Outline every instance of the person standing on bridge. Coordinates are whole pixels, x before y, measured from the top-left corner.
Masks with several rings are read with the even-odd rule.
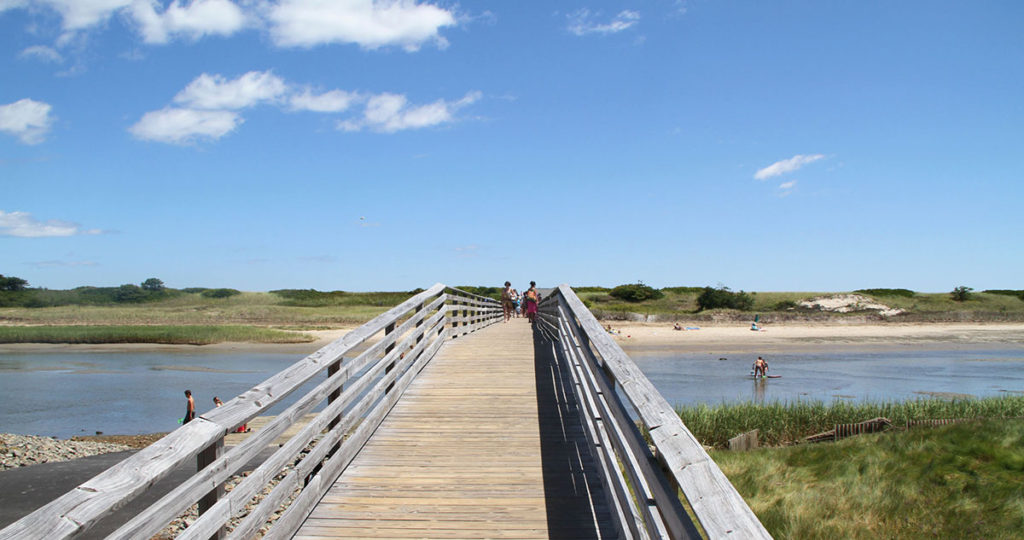
[[[532,325],[534,323],[537,313],[538,304],[540,300],[540,294],[536,289],[536,285],[534,281],[530,281],[530,288],[526,291],[525,296],[526,315]]]
[[[506,280],[505,286],[501,293],[501,302],[504,315],[504,322],[509,322],[512,316],[513,306],[511,283]]]

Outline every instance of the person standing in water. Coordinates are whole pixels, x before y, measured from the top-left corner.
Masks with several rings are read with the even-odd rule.
[[[767,374],[768,368],[768,364],[763,358],[759,356],[754,364],[754,374],[755,378],[759,376],[764,378]]]
[[[182,424],[187,423],[195,418],[195,403],[190,390],[186,389],[184,393],[187,399],[187,407],[186,414],[184,418]]]

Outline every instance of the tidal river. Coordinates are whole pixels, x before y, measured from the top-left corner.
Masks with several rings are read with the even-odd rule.
[[[174,430],[185,411],[184,389],[192,390],[199,414],[211,408],[214,395],[226,401],[304,357],[300,354],[210,353],[190,352],[111,352],[0,353],[0,432],[67,437],[76,435],[149,433]],[[769,355],[770,374],[782,377],[755,381],[750,378],[751,356],[721,357],[707,354],[633,353],[633,358],[671,405],[681,404],[787,400],[902,400],[929,397],[1019,395],[1024,394],[1024,348],[1009,348],[1000,350],[952,351]],[[287,400],[268,412],[274,415],[292,402]],[[300,388],[292,398],[306,391]]]

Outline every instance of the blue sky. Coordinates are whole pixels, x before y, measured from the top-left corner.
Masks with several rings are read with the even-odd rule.
[[[835,291],[887,286],[942,293],[956,286],[1024,289],[1024,31],[1024,2],[797,2],[721,1],[445,2],[333,0],[0,0],[0,273],[22,277],[38,287],[113,286],[158,277],[171,287],[208,286],[244,289],[405,290],[434,283],[614,285],[639,281],[655,286],[722,285],[744,290]]]

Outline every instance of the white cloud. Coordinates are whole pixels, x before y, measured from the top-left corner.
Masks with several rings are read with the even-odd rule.
[[[157,10],[163,5],[156,0],[136,0],[132,5],[131,12],[146,43],[159,44],[167,43],[171,37],[182,35],[194,40],[209,35],[229,36],[244,28],[247,23],[247,17],[240,7],[229,0],[194,0],[184,6],[180,0],[174,0],[162,13]]]
[[[39,221],[26,212],[8,212],[0,211],[0,236],[9,236],[29,238],[46,237],[64,237],[87,234],[100,234],[103,232],[97,229],[83,230],[78,224],[57,220]]]
[[[175,102],[191,108],[214,110],[215,109],[239,109],[253,106],[262,102],[274,102],[287,92],[287,86],[284,81],[269,71],[261,72],[251,71],[233,80],[228,80],[220,75],[211,75],[204,73],[194,80],[174,98]]]
[[[10,9],[20,8],[24,7],[28,5],[28,0],[0,0],[0,13]]]
[[[754,178],[758,180],[763,180],[795,171],[807,164],[823,159],[825,156],[821,154],[813,155],[797,155],[788,159],[778,161],[766,167],[759,170],[755,173]]]
[[[795,187],[797,183],[797,180],[793,180],[791,181],[784,182],[779,185],[779,189],[784,190],[789,190]]]
[[[358,131],[364,128],[379,132],[392,133],[403,130],[429,127],[453,121],[455,111],[480,99],[482,93],[475,91],[454,102],[439,100],[430,104],[419,106],[410,106],[407,98],[403,95],[384,93],[369,98],[362,118],[358,120],[350,120],[339,123],[339,128],[349,131]]]
[[[116,12],[132,4],[133,0],[39,0],[40,4],[48,5],[61,14],[64,30],[69,31],[82,30],[102,23],[109,19]]]
[[[138,139],[176,144],[186,144],[202,138],[217,140],[235,130],[244,121],[237,110],[266,103],[288,110],[327,113],[340,113],[359,105],[363,106],[353,118],[337,123],[339,129],[350,131],[368,130],[385,133],[428,127],[453,122],[457,111],[481,99],[482,94],[478,91],[469,92],[460,99],[453,101],[440,100],[424,105],[414,105],[402,94],[386,93],[369,96],[337,89],[316,93],[308,86],[292,85],[268,71],[262,72],[253,71],[231,80],[219,74],[201,74],[174,97],[174,104],[160,110],[148,112],[128,130]]]
[[[5,105],[0,105],[0,132],[6,132],[16,136],[23,142],[27,144],[36,144],[42,142],[49,131],[53,118],[50,114],[52,108],[49,104],[26,98],[13,103]]]
[[[597,15],[593,14],[587,9],[581,9],[568,15],[569,23],[568,30],[575,35],[580,36],[591,34],[614,34],[631,28],[639,22],[640,15],[637,11],[623,10],[610,21],[602,22],[597,21]]]
[[[397,45],[409,51],[417,51],[424,43],[432,41],[442,48],[447,47],[447,41],[438,33],[441,28],[458,24],[454,13],[431,4],[419,4],[412,0],[281,0],[270,6],[266,13],[272,38],[277,45],[285,47],[309,47],[332,43],[354,43],[368,49]]]
[[[28,47],[20,52],[19,55],[22,58],[30,59],[32,58],[47,62],[59,63],[63,62],[63,58],[58,51],[50,47],[37,45]]]
[[[234,130],[243,120],[236,112],[221,110],[203,110],[172,108],[167,108],[146,113],[136,124],[130,127],[129,131],[139,139],[176,144],[187,144],[199,138],[219,139]]]
[[[317,112],[341,112],[346,110],[360,97],[355,93],[351,93],[339,90],[333,90],[318,95],[314,95],[311,90],[307,88],[301,93],[293,94],[289,99],[292,110],[299,110]]]

